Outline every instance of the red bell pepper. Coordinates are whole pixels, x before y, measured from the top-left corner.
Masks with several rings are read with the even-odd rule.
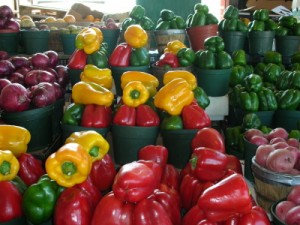
[[[115,177],[112,189],[114,193],[117,197],[123,201],[131,202],[135,203],[140,201],[146,198],[152,194],[157,185],[155,176],[152,169],[146,165],[137,161],[135,161],[130,163],[124,164],[119,170]]]
[[[199,222],[206,218],[205,217],[204,211],[201,209],[200,209],[198,205],[194,205],[191,209],[187,211],[187,213],[183,216],[182,221],[182,225],[198,225],[198,221]]]
[[[219,222],[228,220],[231,217],[237,214],[243,215],[251,212],[252,202],[251,197],[249,193],[249,189],[246,181],[242,175],[236,173],[220,181],[214,185],[206,189],[199,198],[197,204],[204,212],[207,219],[213,222]]]
[[[0,197],[1,201],[0,208],[0,223],[4,222],[3,223],[22,216],[23,215],[22,208],[22,195],[21,193],[15,185],[10,181],[1,181],[0,184]]]
[[[195,149],[194,148],[190,161],[192,164],[192,169],[194,170],[194,174],[196,178],[200,179],[202,181],[216,181],[222,178],[225,174],[227,170],[227,166],[228,160],[227,155],[223,153],[206,147],[199,147]]]
[[[177,55],[170,52],[166,52],[164,53],[160,56],[158,61],[156,61],[155,65],[161,67],[170,67],[174,68],[179,67],[179,61]]]
[[[110,155],[106,154],[101,160],[97,160],[93,162],[92,168],[90,174],[93,183],[98,189],[98,191],[102,192],[111,189],[116,173],[116,169],[113,161]]]
[[[126,43],[125,42],[117,45],[109,57],[108,62],[110,66],[127,67],[130,65],[130,57],[132,49],[132,47]]]
[[[177,169],[171,164],[166,164],[165,169],[164,169],[161,181],[162,184],[165,184],[174,189],[179,190],[179,173]]]
[[[83,70],[86,64],[88,55],[82,50],[76,49],[71,55],[68,60],[68,64],[67,65],[69,69],[74,69]]]
[[[176,207],[177,205],[180,209],[182,206],[181,198],[179,192],[179,191],[165,184],[162,184],[161,182],[159,189],[159,190],[167,193],[173,197],[176,201]]]
[[[41,176],[45,174],[45,171],[42,164],[42,161],[36,158],[32,155],[28,153],[22,153],[18,158],[18,159],[20,166],[18,173],[18,175],[24,182],[27,186],[29,186],[37,182]]]
[[[113,124],[117,125],[126,126],[135,126],[136,120],[136,109],[133,107],[128,106],[124,104],[117,109],[117,110],[113,118]]]
[[[235,171],[235,172],[243,175],[243,173],[242,166],[240,161],[236,156],[227,154],[226,155],[228,159],[227,168],[228,169]]]
[[[148,105],[144,104],[143,104],[136,107],[136,126],[150,127],[151,126],[159,126],[160,122],[160,119],[158,115],[153,109],[153,108]]]
[[[198,147],[206,147],[211,148],[218,151],[225,153],[225,144],[223,136],[221,135],[219,131],[214,128],[210,127],[207,127],[200,129],[193,138],[191,144],[191,146],[192,150],[193,150]]]
[[[148,145],[141,148],[138,153],[138,157],[139,159],[148,160],[152,160],[159,164],[161,167],[163,172],[167,163],[168,155],[168,150],[165,146],[161,145]]]
[[[210,127],[211,125],[211,120],[210,118],[203,108],[201,108],[197,103],[195,104],[190,104],[183,107],[181,115],[182,117],[184,129],[201,129],[205,127]]]
[[[159,164],[151,160],[138,160],[137,162],[141,163],[149,167],[152,171],[154,175],[156,182],[155,180],[156,185],[155,188],[159,188],[162,176],[162,171],[163,173],[162,169]]]
[[[112,112],[111,107],[101,106],[103,105],[90,104],[86,104],[88,105],[85,105],[82,115],[81,124],[81,126],[85,127],[104,128],[108,127],[111,125],[112,117]]]

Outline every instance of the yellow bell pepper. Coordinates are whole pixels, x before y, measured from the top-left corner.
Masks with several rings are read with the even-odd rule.
[[[124,104],[128,106],[135,107],[139,106],[139,105],[143,104],[148,100],[150,96],[149,92],[145,86],[141,81],[131,81],[124,87],[123,92],[122,99]]]
[[[109,144],[103,136],[97,132],[93,130],[88,130],[86,131],[82,131],[74,132],[66,139],[65,143],[71,143],[73,142],[81,145],[89,154],[92,158],[93,162],[97,160],[101,160],[107,153],[109,149]]]
[[[94,65],[90,64],[87,64],[84,68],[83,72],[80,75],[80,77],[81,81],[92,82],[96,83],[110,90],[111,90],[113,84],[113,80],[111,70],[107,68],[100,69]]]
[[[125,42],[133,48],[140,48],[145,47],[148,41],[148,35],[146,31],[139,25],[138,24],[134,24],[132,25],[131,25],[125,30],[124,35]]]
[[[91,54],[95,52],[100,49],[100,47],[103,41],[103,36],[102,32],[99,28],[95,27],[87,27],[83,29],[77,34],[75,41],[75,45],[77,49],[83,49],[86,54]]]
[[[184,70],[171,70],[173,71],[168,71],[164,74],[163,79],[163,83],[164,85],[171,81],[172,80],[178,78],[182,78],[186,80],[189,84],[192,90],[194,90],[197,86],[197,81],[196,76],[192,73],[188,71]]]
[[[154,96],[156,94],[158,85],[159,85],[159,81],[156,77],[151,74],[145,72],[137,71],[125,71],[121,76],[121,88],[124,89],[124,88],[127,84],[128,83],[132,81],[141,81],[145,86],[148,90],[150,94],[150,96]]]
[[[186,45],[180,41],[178,40],[174,40],[169,42],[168,41],[167,46],[164,50],[164,52],[170,52],[176,55],[178,51],[182,48],[186,48]]]
[[[92,164],[92,159],[85,149],[80,144],[74,143],[65,144],[47,158],[45,164],[46,171],[50,178],[56,181],[60,185],[64,187],[71,187],[77,184],[81,183],[86,180],[91,170]]]
[[[171,115],[180,115],[182,110],[184,106],[188,105],[192,102],[194,98],[194,94],[190,86],[186,80],[182,78],[177,78],[172,80],[162,87],[157,93],[154,98],[154,104],[156,107],[161,109],[165,111]]]
[[[0,181],[3,181],[12,180],[17,176],[19,169],[20,165],[18,160],[11,151],[7,150],[0,150]]]
[[[25,128],[20,126],[10,125],[0,125],[0,150],[10,150],[16,157],[20,156],[21,153],[25,153],[27,151],[28,145],[31,139],[31,135],[29,131]]]
[[[72,98],[74,103],[79,104],[85,104],[83,105],[89,104],[93,104],[106,106],[110,106],[113,102],[114,98],[114,94],[109,90],[102,86],[93,82],[79,81],[81,82],[76,83],[72,88]]]

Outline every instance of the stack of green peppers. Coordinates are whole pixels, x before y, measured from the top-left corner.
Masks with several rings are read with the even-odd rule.
[[[255,10],[253,14],[253,21],[251,21],[248,25],[248,31],[273,31],[277,28],[277,24],[273,19],[269,18],[269,10],[267,9],[257,9],[259,10]]]
[[[278,36],[299,36],[300,34],[300,23],[298,23],[296,17],[292,16],[281,16],[278,21],[278,25],[275,30],[275,35]]]
[[[185,29],[186,27],[186,22],[184,18],[178,15],[174,15],[176,14],[171,10],[167,9],[162,9],[160,12],[160,17],[157,22],[155,29],[155,30],[159,30],[178,29]]]
[[[214,24],[218,24],[218,20],[213,14],[209,13],[209,9],[208,6],[200,3],[198,3],[194,5],[194,13],[188,15],[186,23],[186,27],[204,26],[207,25]]]

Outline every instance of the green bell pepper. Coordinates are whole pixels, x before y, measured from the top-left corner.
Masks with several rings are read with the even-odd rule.
[[[297,51],[297,52],[293,54],[291,58],[291,62],[292,64],[296,63],[300,63],[300,51]]]
[[[287,36],[289,31],[288,28],[281,26],[277,26],[275,30],[275,35],[278,36]]]
[[[191,23],[190,27],[200,26],[204,26],[206,22],[206,14],[204,12],[200,11],[196,11],[193,15],[191,19]]]
[[[269,18],[269,10],[265,9],[257,9],[259,10],[255,10],[253,14],[253,19],[256,20],[261,21],[263,22],[268,20]]]
[[[265,62],[263,63],[269,64],[267,63],[281,64],[282,62],[282,56],[279,52],[273,51],[268,51],[266,52],[265,52],[263,61]]]
[[[257,93],[259,101],[259,110],[262,111],[273,111],[277,109],[278,105],[277,106],[277,101],[273,91],[271,89],[263,87],[262,90]]]
[[[185,29],[186,27],[186,23],[184,19],[180,16],[177,15],[171,20],[170,25],[170,29]]]
[[[191,23],[193,15],[191,12],[187,17],[186,22],[186,26],[187,28],[191,27]]]
[[[230,19],[224,19],[221,28],[224,31],[237,31],[237,27],[239,19],[232,18]]]
[[[197,12],[201,12],[205,14],[208,14],[209,10],[208,6],[204,4],[198,3],[197,2],[194,6],[194,11]]]
[[[135,5],[132,9],[129,14],[129,17],[135,19],[137,21],[141,20],[145,15],[145,8],[143,6],[139,5]]]
[[[281,109],[295,110],[298,108],[300,101],[300,91],[298,90],[292,89],[288,89],[283,91],[278,95],[277,100],[278,104],[278,108]]]
[[[241,125],[243,130],[246,131],[250,129],[258,129],[260,128],[262,124],[260,119],[256,113],[247,113],[243,118],[242,125]]]
[[[233,64],[232,58],[231,58],[230,54],[225,51],[220,51],[215,54],[216,62],[216,69],[227,69],[232,68]]]
[[[262,134],[269,134],[272,130],[273,129],[264,125],[262,125],[262,127],[261,125],[259,129],[264,133]]]
[[[210,104],[210,100],[208,96],[204,90],[204,89],[198,86],[194,89],[193,88],[194,97],[196,100],[199,106],[200,106],[204,109],[206,109],[209,104]]]
[[[258,75],[263,76],[265,67],[266,67],[266,64],[262,62],[259,62],[254,68],[254,73]]]
[[[238,19],[239,17],[239,10],[235,7],[232,5],[230,5],[225,8],[224,17],[226,19]]]
[[[241,83],[246,76],[246,72],[244,67],[239,65],[235,65],[237,66],[233,66],[232,70],[230,75],[229,84],[230,87],[234,87],[236,85]]]
[[[240,19],[238,19],[237,23],[237,27],[236,31],[243,32],[247,32],[248,28],[246,24]]]
[[[291,29],[292,29],[297,22],[297,18],[293,16],[280,16],[280,18],[278,20],[279,25],[283,27],[285,27]]]
[[[241,145],[243,136],[241,126],[233,126],[235,127],[230,127],[226,128],[225,133],[225,141],[226,151],[230,150],[233,151],[243,152],[243,144]]]
[[[28,221],[35,225],[40,224],[49,220],[52,216],[54,212],[56,201],[59,196],[64,189],[64,188],[60,186],[53,180],[49,178],[47,174],[44,174],[38,181],[38,182],[28,187],[24,193],[22,203],[22,207],[25,215]]]
[[[291,71],[300,70],[300,63],[293,63],[291,66]]]
[[[171,21],[173,18],[174,20],[175,14],[173,11],[167,9],[162,9],[160,12],[160,18],[164,21]]]
[[[209,50],[213,52],[214,53],[220,52],[224,50],[225,47],[224,42],[222,37],[218,36],[210,36],[212,37],[208,37],[204,42],[204,46],[205,50]]]
[[[161,125],[161,129],[164,130],[174,130],[183,129],[183,123],[182,119],[179,115],[173,116],[168,115],[170,116],[165,116],[162,121]]]
[[[205,25],[216,24],[218,24],[218,20],[212,13],[208,13],[206,16]]]
[[[240,94],[240,101],[241,105],[240,105],[243,110],[247,112],[254,112],[258,111],[259,107],[259,100],[257,95],[256,92],[252,92],[242,91]]]
[[[273,19],[269,19],[265,21],[265,30],[270,31],[275,31],[278,26],[278,25]]]
[[[202,51],[204,50],[200,50],[195,53],[195,63],[194,61],[195,66],[201,69],[215,69],[216,67],[216,62],[214,53],[212,51],[208,50]]]
[[[171,22],[169,21],[161,21],[159,22],[158,22],[155,28],[155,30],[166,30],[170,29],[170,26]]]
[[[300,36],[300,23],[296,23],[293,27],[292,29],[293,35],[298,36]]]
[[[291,130],[288,135],[288,138],[294,138],[298,140],[300,140],[300,130]]]
[[[240,84],[235,85],[232,89],[229,89],[229,101],[230,105],[235,106],[233,107],[239,108],[241,107],[241,103],[240,96],[241,92],[245,91],[245,88]]]
[[[250,74],[254,73],[254,69],[252,65],[246,65],[244,66],[246,75],[250,75]]]
[[[263,82],[262,77],[256,74],[251,74],[247,76],[246,76],[243,81],[243,85],[245,86],[246,91],[251,92],[257,92],[261,90],[263,86]]]
[[[286,70],[284,71],[282,71],[279,76],[276,82],[276,88],[279,90],[285,90],[289,88],[290,86],[290,74],[293,72]]]
[[[241,49],[237,50],[235,50],[232,54],[232,56],[233,64],[236,65],[246,66],[247,64],[247,59],[245,50]]]
[[[107,42],[102,42],[100,47],[99,51],[101,51],[107,55],[108,57],[109,50],[109,46]]]
[[[277,81],[280,75],[282,70],[280,66],[276,64],[272,63],[268,63],[265,68],[264,71],[263,75],[263,79],[265,82],[269,82],[275,84]]]
[[[289,86],[290,88],[300,90],[300,71],[292,71],[289,76],[288,78],[289,84]]]
[[[148,49],[143,47],[144,48],[133,48],[130,55],[130,65],[133,66],[146,66],[150,64],[150,57]]]
[[[263,21],[255,20],[251,22],[250,22],[248,26],[248,28],[249,32],[254,31],[264,31],[265,29],[265,23]]]
[[[179,59],[179,64],[183,67],[185,67],[193,65],[194,62],[196,58],[196,55],[193,49],[189,48],[181,48],[177,53],[178,61]]]
[[[155,24],[149,17],[145,16],[140,20],[140,24],[141,26],[144,30],[149,31],[153,30],[155,28]]]
[[[80,125],[83,111],[85,106],[82,104],[70,103],[72,104],[68,105],[63,115],[62,122],[63,124],[72,125],[76,125],[76,126]]]
[[[130,17],[126,18],[125,18],[122,23],[121,26],[121,30],[125,31],[129,26],[137,23],[136,20]]]
[[[87,64],[91,64],[94,65],[99,68],[107,68],[108,66],[108,58],[105,52],[101,50],[99,50],[93,53],[88,55],[87,60]]]

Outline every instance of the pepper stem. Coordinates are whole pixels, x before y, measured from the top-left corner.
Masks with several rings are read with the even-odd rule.
[[[140,96],[140,91],[136,90],[132,90],[130,93],[131,98],[134,99],[138,99]]]
[[[76,173],[77,169],[77,168],[73,162],[69,161],[65,162],[61,165],[61,167],[63,174],[70,176],[71,176]]]
[[[7,161],[3,161],[0,165],[0,172],[2,175],[6,175],[10,173],[11,165],[12,164]]]
[[[191,166],[194,170],[196,167],[197,162],[198,158],[199,157],[193,157],[189,160],[191,164]]]
[[[89,152],[90,156],[94,157],[94,158],[98,157],[99,153],[99,147],[97,146],[95,146],[91,148]]]

